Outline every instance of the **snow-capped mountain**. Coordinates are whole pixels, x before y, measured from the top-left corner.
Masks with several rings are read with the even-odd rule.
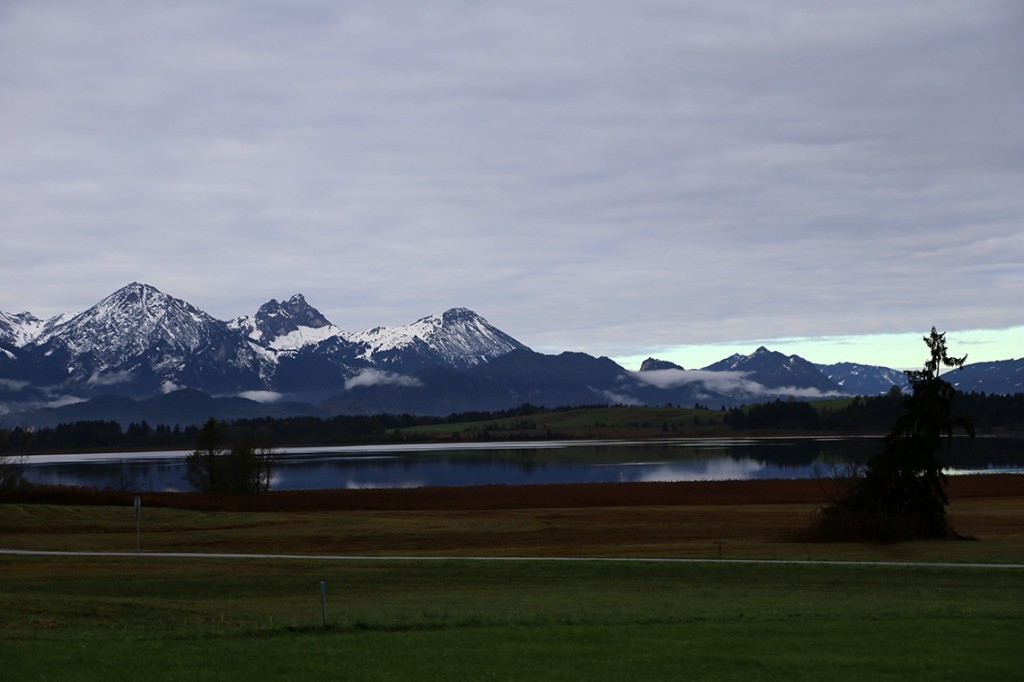
[[[406,325],[347,332],[336,326],[298,294],[284,301],[268,300],[255,314],[224,322],[147,284],[132,283],[79,314],[60,316],[44,322],[29,313],[0,314],[0,413],[71,404],[106,394],[146,398],[185,388],[215,396],[243,396],[284,406],[290,402],[316,403],[309,409],[353,413],[401,411],[436,414],[479,409],[506,409],[527,402],[554,407],[575,404],[707,404],[729,406],[775,399],[886,393],[893,385],[906,385],[902,371],[843,363],[819,368],[802,358],[759,348],[750,355],[738,354],[700,370],[685,370],[675,364],[649,359],[638,372],[628,372],[608,358],[595,358],[581,353],[537,354],[469,309],[453,308]],[[994,392],[1022,391],[1023,360],[969,365],[945,378],[962,390]]]
[[[736,354],[704,368],[705,371],[728,372],[743,372],[747,380],[754,381],[770,389],[784,389],[788,388],[809,389],[819,391],[822,396],[847,394],[842,388],[825,376],[810,362],[796,355],[787,356],[776,351],[772,351],[762,346],[750,355]]]
[[[255,315],[238,318],[228,323],[230,327],[257,342],[284,353],[294,353],[313,347],[332,354],[349,354],[346,364],[357,367],[363,364],[405,370],[434,364],[462,368],[474,366],[526,346],[495,327],[473,311],[463,308],[452,308],[442,313],[424,317],[409,325],[390,327],[377,327],[361,332],[347,332],[333,324],[319,311],[307,303],[300,293],[281,303],[273,299],[262,306]]]
[[[41,336],[74,317],[74,313],[63,313],[44,321],[27,312],[16,314],[10,314],[0,311],[0,345],[6,345],[19,348],[29,345]]]
[[[307,303],[302,294],[296,294],[283,303],[273,299],[262,305],[254,315],[241,317],[227,323],[230,328],[257,342],[278,350],[297,350],[309,345],[314,345],[328,338],[345,334],[341,330],[333,325],[316,309]]]
[[[45,322],[27,312],[16,314],[10,314],[0,311],[0,343],[16,347],[22,347],[42,333]]]
[[[379,327],[346,336],[348,341],[365,346],[362,358],[373,364],[394,369],[407,370],[436,364],[462,369],[484,364],[496,358],[526,346],[495,327],[471,310],[464,308],[453,308],[442,313],[422,318],[409,325],[396,327]]]
[[[308,400],[333,394],[370,369],[379,368],[392,380],[401,380],[400,374],[436,365],[458,369],[475,366],[525,346],[468,309],[455,308],[402,327],[379,327],[360,333],[348,333],[336,326],[298,294],[285,301],[269,300],[254,314],[223,323],[189,303],[147,285],[133,282],[81,313],[43,322],[29,313],[0,316],[0,393],[17,393],[29,384],[60,392],[66,399],[85,398],[105,392],[141,396],[187,387],[216,394],[254,392],[271,397],[285,392]]]
[[[1008,360],[974,363],[944,374],[942,378],[962,392],[980,392],[1006,394],[1024,393],[1024,358]]]
[[[227,325],[186,302],[167,295],[148,285],[132,283],[107,297],[89,309],[44,331],[25,346],[65,369],[64,385],[104,391],[115,386],[128,395],[147,395],[155,391],[199,384],[208,389],[220,391],[254,390],[262,387],[273,361],[272,354],[233,331]]]
[[[909,386],[909,381],[905,372],[885,367],[843,362],[826,365],[816,365],[823,375],[842,388],[846,392],[857,395],[881,395],[889,392],[895,386],[905,391]]]

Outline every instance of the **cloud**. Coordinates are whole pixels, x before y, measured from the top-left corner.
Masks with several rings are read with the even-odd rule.
[[[816,388],[790,387],[767,387],[756,381],[747,378],[749,372],[664,369],[630,373],[634,378],[641,382],[663,389],[669,389],[692,384],[699,384],[709,391],[721,394],[750,397],[765,397],[776,396],[780,397],[815,398],[833,397],[845,395],[841,392],[826,392]]]
[[[161,385],[161,392],[164,394],[168,394],[180,390],[185,387],[176,383],[168,378],[167,380],[163,381]]]
[[[834,397],[841,397],[847,395],[841,391],[823,391],[819,389],[811,387],[774,387],[776,388],[766,389],[770,394],[782,397],[787,397],[791,396],[796,398],[811,399]]]
[[[44,3],[6,3],[0,23],[0,70],[6,101],[0,116],[0,217],[6,229],[0,310],[28,309],[41,317],[85,308],[129,281],[146,281],[223,319],[253,312],[262,302],[301,291],[337,325],[352,330],[405,323],[456,305],[471,307],[534,349],[619,356],[650,347],[756,339],[955,329],[996,329],[1019,325],[1019,291],[1024,290],[1022,212],[1024,90],[1019,87],[1021,9],[1014,3],[979,0],[965,14],[961,0],[908,3],[717,2],[429,3],[261,3],[258,8],[187,0],[171,3],[106,2],[101,8],[57,0]]]
[[[33,410],[49,408],[57,408],[86,401],[81,397],[66,395],[49,395],[47,399],[43,400],[33,400],[14,402],[0,403],[0,415],[5,415]],[[16,420],[7,426],[18,426]],[[0,420],[0,424],[4,423]]]
[[[65,395],[52,397],[43,404],[44,407],[51,408],[57,408],[82,402],[85,402],[85,399],[77,396]]]
[[[21,390],[30,385],[30,382],[17,380],[5,379],[0,378],[0,389],[7,391],[16,392]]]
[[[87,381],[88,384],[95,386],[113,386],[129,382],[133,380],[133,374],[129,369],[109,372],[96,371],[92,374]]]
[[[345,389],[349,390],[360,387],[367,387],[381,385],[390,385],[415,388],[424,386],[422,381],[415,377],[388,372],[370,368],[345,381]]]
[[[272,391],[252,390],[254,391],[246,391],[239,394],[240,397],[260,403],[273,403],[282,399],[283,395],[279,393]]]
[[[698,383],[711,391],[729,394],[739,393],[751,395],[762,395],[767,393],[768,389],[758,382],[746,378],[749,372],[663,369],[640,372],[631,372],[632,376],[639,381],[664,389],[669,389],[691,384]]]
[[[642,405],[643,403],[635,397],[625,394],[619,393],[609,390],[601,390],[596,392],[604,398],[612,403],[620,405],[635,406]]]

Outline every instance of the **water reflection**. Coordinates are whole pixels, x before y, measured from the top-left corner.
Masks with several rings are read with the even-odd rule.
[[[404,487],[647,481],[687,481],[745,479],[812,478],[828,476],[848,466],[863,463],[880,446],[875,438],[769,438],[765,439],[682,439],[647,442],[566,442],[462,444],[458,446],[411,445],[284,449],[272,480],[272,489],[293,490],[328,488],[400,488]],[[35,483],[118,488],[132,490],[186,490],[184,452],[41,456],[30,458],[26,476]],[[972,441],[957,438],[941,455],[950,473],[986,471],[1024,472],[1023,440],[1010,438],[980,438]]]

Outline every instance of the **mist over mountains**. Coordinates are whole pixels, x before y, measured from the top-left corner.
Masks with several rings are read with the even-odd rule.
[[[466,308],[453,308],[406,325],[351,332],[336,326],[298,294],[285,301],[269,300],[254,313],[226,321],[218,320],[193,305],[142,283],[131,283],[81,313],[42,320],[28,313],[0,313],[0,420],[22,424],[47,425],[89,418],[191,424],[212,415],[221,418],[397,412],[437,415],[466,411],[507,409],[527,402],[550,407],[586,404],[658,404],[729,406],[778,399],[880,394],[907,383],[905,375],[897,370],[846,363],[818,365],[762,347],[747,355],[734,355],[697,371],[652,358],[634,373],[609,360],[580,353],[539,354]],[[945,378],[963,391],[1014,393],[1024,390],[1024,359],[969,365]]]

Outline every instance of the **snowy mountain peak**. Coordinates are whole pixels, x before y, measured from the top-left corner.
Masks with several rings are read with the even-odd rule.
[[[888,393],[894,386],[904,390],[909,387],[909,381],[905,372],[885,367],[874,366],[845,362],[817,366],[822,374],[841,387],[847,392],[859,395],[878,395]]]
[[[302,294],[295,294],[286,301],[280,302],[274,298],[262,305],[254,315],[239,317],[227,323],[229,327],[247,337],[278,350],[295,350],[304,346],[317,343],[327,338],[341,334],[341,330],[335,327],[315,308],[308,304]]]
[[[650,404],[706,402],[710,394],[724,406],[783,396],[796,398],[884,393],[906,381],[898,371],[847,364],[815,366],[796,355],[787,356],[762,346],[749,355],[736,354],[699,372],[682,372],[677,365],[649,358],[640,372],[628,372],[610,360],[573,352],[550,357],[532,351],[467,308],[453,308],[400,327],[379,327],[353,335],[336,328],[299,293],[284,301],[270,300],[253,315],[226,323],[149,285],[132,282],[82,313],[41,321],[29,313],[0,315],[0,412],[12,405],[40,406],[54,398],[77,400],[109,394],[147,398],[187,387],[218,396],[240,396],[317,402],[335,413],[381,411],[438,413],[442,410],[499,409],[523,403],[565,405],[597,402]],[[1018,392],[1024,381],[1024,360],[970,366],[946,375],[959,389]]]
[[[763,367],[768,364],[790,367],[806,362],[802,357],[795,355],[787,356],[777,351],[771,350],[764,346],[760,346],[752,353],[748,355],[737,353],[704,368],[713,371],[750,371],[752,367]]]
[[[179,386],[198,378],[187,376],[190,372],[211,381],[214,375],[220,380],[229,375],[228,385],[252,385],[246,373],[251,368],[264,374],[270,360],[265,351],[251,345],[221,322],[187,302],[168,295],[149,285],[133,282],[110,295],[89,309],[46,331],[32,343],[47,357],[61,358],[65,364],[68,378],[83,381],[92,386],[135,385],[150,387],[154,385]]]
[[[401,362],[419,365],[442,364],[458,367],[472,367],[526,346],[494,327],[475,312],[466,308],[452,308],[442,313],[424,317],[409,325],[394,327],[377,327],[367,331],[349,335],[347,340],[365,345],[364,358],[369,361],[380,361],[387,364],[402,354]]]
[[[276,338],[293,332],[302,327],[317,329],[332,325],[318,310],[307,303],[302,294],[296,294],[286,301],[282,302],[273,299],[262,305],[257,312],[254,318],[256,329],[264,340],[271,341]]]
[[[40,335],[46,323],[27,312],[11,314],[0,311],[0,343],[6,343],[16,347],[22,347]]]
[[[454,307],[447,310],[441,314],[442,324],[453,324],[463,321],[479,319],[479,316],[473,311],[467,308],[459,307]]]
[[[194,349],[196,341],[191,333],[196,327],[216,321],[210,316],[186,302],[167,295],[152,286],[134,282],[115,292],[87,310],[46,331],[36,342],[42,344],[58,338],[64,338],[79,351],[94,349],[116,355],[132,347],[141,352],[154,340],[159,339],[177,346],[184,346]]]
[[[707,371],[726,371],[745,372],[746,378],[754,380],[770,388],[781,388],[798,386],[812,388],[819,391],[824,395],[842,393],[840,387],[821,373],[819,369],[806,360],[796,355],[786,356],[779,352],[770,350],[761,345],[752,355],[736,354],[704,368]]]
[[[708,366],[702,369],[713,371],[734,371],[742,364],[746,362],[754,356],[750,355],[744,355],[739,353],[735,353],[730,356]]]

